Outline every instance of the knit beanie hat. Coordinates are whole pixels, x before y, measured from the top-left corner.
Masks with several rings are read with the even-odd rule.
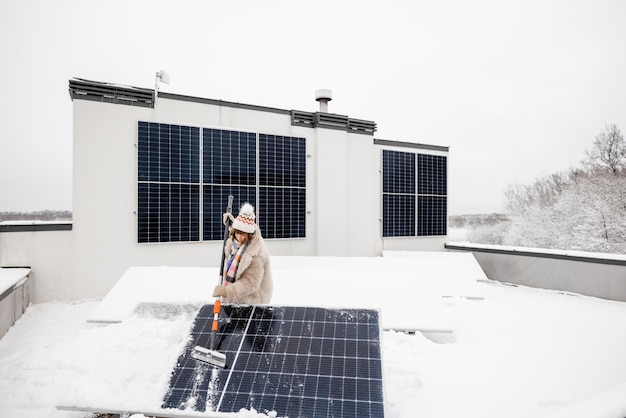
[[[254,233],[256,229],[255,226],[255,220],[254,207],[250,204],[246,202],[241,208],[239,214],[234,221],[232,227],[237,230],[244,232],[250,233]]]

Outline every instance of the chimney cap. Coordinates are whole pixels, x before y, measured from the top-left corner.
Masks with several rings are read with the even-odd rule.
[[[332,100],[332,91],[329,89],[319,89],[315,91],[315,97],[316,101],[323,101],[327,102]]]

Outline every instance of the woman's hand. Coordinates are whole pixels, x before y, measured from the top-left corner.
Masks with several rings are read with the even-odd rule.
[[[214,288],[213,297],[226,297],[227,295],[226,291],[226,287],[222,285],[218,285]]]
[[[235,220],[233,214],[227,212],[223,214],[223,224],[226,225],[227,225],[229,219],[231,225],[234,221]]]

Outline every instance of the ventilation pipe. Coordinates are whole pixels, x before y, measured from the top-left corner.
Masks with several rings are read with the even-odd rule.
[[[316,102],[317,100],[320,104],[320,112],[327,113],[328,113],[328,102],[332,100],[332,91],[328,89],[318,89],[320,90],[316,90],[315,94]]]

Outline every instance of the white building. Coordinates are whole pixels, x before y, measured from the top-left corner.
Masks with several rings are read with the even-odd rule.
[[[31,266],[35,301],[103,297],[130,265],[219,266],[223,232],[221,218],[229,193],[235,197],[234,212],[247,200],[257,209],[257,220],[272,255],[380,256],[383,250],[443,250],[447,232],[447,147],[379,139],[375,138],[376,123],[327,112],[328,91],[319,91],[320,112],[288,110],[158,92],[154,90],[76,79],[68,81],[73,107],[73,222],[70,231],[39,231],[36,245],[32,229],[0,234],[0,265]],[[52,241],[53,251],[28,250]]]

